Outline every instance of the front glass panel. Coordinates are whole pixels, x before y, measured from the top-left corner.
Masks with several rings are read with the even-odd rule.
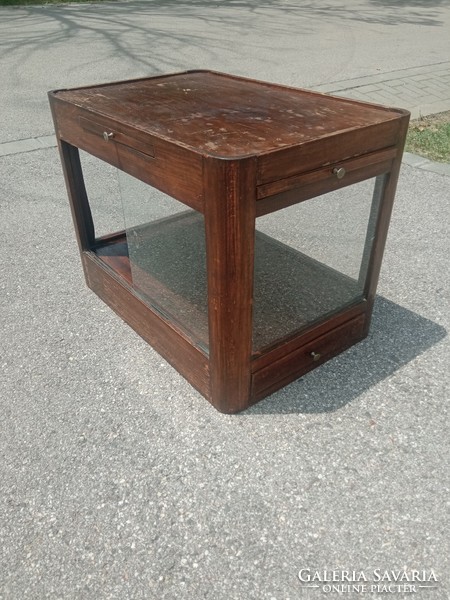
[[[208,353],[208,326],[205,240],[204,218],[200,213],[118,169],[87,153],[80,151],[80,161],[95,232],[96,241],[94,250],[98,257],[130,285],[138,295],[164,319],[186,335],[192,343],[204,352]]]
[[[256,222],[254,298],[253,315],[253,345],[255,352],[271,345],[361,300],[364,296],[364,290],[384,177],[380,176],[303,202],[258,218]]]
[[[119,170],[119,177],[125,222],[126,239],[132,284],[137,293],[165,319],[183,331],[197,347],[207,353],[208,345],[207,292],[204,218],[199,212],[190,209],[185,205]]]

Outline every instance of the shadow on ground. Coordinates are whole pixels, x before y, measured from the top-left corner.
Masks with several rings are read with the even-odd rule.
[[[335,411],[357,398],[366,391],[389,376],[446,337],[447,333],[443,327],[382,297],[377,297],[372,322],[370,335],[367,339],[309,374],[242,413],[243,415],[301,413],[319,413]]]

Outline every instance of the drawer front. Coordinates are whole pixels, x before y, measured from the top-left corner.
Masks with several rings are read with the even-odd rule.
[[[252,396],[255,401],[264,397],[293,381],[302,375],[322,364],[365,337],[365,328],[366,316],[363,314],[347,322],[327,333],[309,342],[254,373],[252,379]]]
[[[100,115],[92,115],[83,109],[55,100],[54,110],[57,133],[61,139],[99,158],[179,200],[194,209],[203,212],[202,161],[201,157],[180,147],[139,131],[129,130],[109,119]]]
[[[118,124],[113,124],[109,121],[104,121],[100,118],[95,119],[79,116],[78,121],[80,126],[87,135],[92,134],[91,143],[96,144],[102,144],[110,142],[113,144],[119,144],[134,148],[138,150],[150,158],[155,158],[154,146],[145,139],[143,135],[136,132],[132,135],[123,132]]]
[[[367,154],[361,157],[341,161],[316,170],[257,186],[257,217],[288,206],[361,181],[391,170],[393,161],[397,154],[397,149],[394,147]]]
[[[299,174],[308,172],[349,159],[392,147],[399,147],[403,144],[402,133],[403,122],[404,116],[389,121],[338,133],[334,135],[263,155],[258,158],[257,181],[259,185],[291,177]]]

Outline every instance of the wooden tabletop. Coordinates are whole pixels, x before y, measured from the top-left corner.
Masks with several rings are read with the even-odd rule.
[[[192,71],[182,73],[75,89],[58,91],[56,95],[60,99],[145,133],[177,144],[204,155],[219,156],[226,158],[259,155],[396,119],[405,111],[360,102],[208,71]]]

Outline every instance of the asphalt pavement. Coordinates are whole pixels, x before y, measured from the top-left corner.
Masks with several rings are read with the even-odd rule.
[[[402,168],[369,338],[238,416],[221,415],[84,285],[46,94],[47,90],[197,68],[206,68],[403,107],[417,115],[450,110],[450,2],[440,0],[260,1],[150,1],[16,8],[0,7],[0,221],[1,225],[0,298],[1,429],[0,444],[0,600],[210,599],[215,600],[312,600],[326,597],[409,598],[443,600],[450,598],[449,541],[449,278],[450,167],[407,154]],[[342,584],[342,570],[360,573],[359,588],[327,591],[324,581],[307,582],[307,572],[336,570]],[[413,589],[383,589],[376,576],[387,571],[384,584],[398,576]],[[100,202],[98,217],[107,228],[115,216]],[[99,175],[95,190],[109,189],[109,174]],[[411,584],[413,570],[422,575]]]

